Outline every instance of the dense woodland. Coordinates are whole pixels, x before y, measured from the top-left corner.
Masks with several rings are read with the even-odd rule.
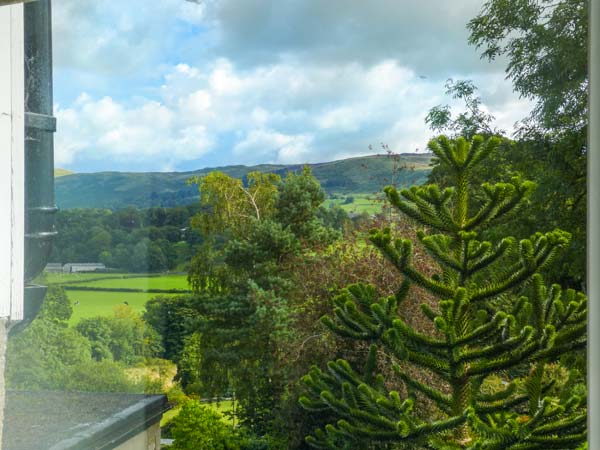
[[[110,210],[82,209],[60,212],[58,219],[59,238],[52,259],[57,262],[98,261],[126,271],[187,270],[192,294],[177,296],[158,296],[148,303],[142,318],[124,308],[111,317],[84,320],[74,328],[66,326],[71,306],[61,290],[52,291],[40,317],[10,343],[8,383],[17,388],[76,389],[136,390],[123,371],[137,362],[173,361],[177,367],[176,383],[169,398],[183,407],[166,432],[175,438],[174,449],[469,449],[586,449],[586,330],[585,263],[587,88],[586,68],[587,2],[583,0],[540,1],[490,0],[469,23],[470,41],[491,61],[502,56],[509,62],[507,73],[518,93],[535,101],[537,106],[512,138],[494,127],[494,118],[486,113],[476,87],[468,80],[448,80],[446,94],[465,103],[459,114],[444,105],[432,107],[426,120],[433,136],[428,146],[435,156],[427,185],[409,188],[388,185],[381,214],[352,221],[339,209],[324,209],[325,192],[310,168],[288,174],[252,172],[241,178],[217,171],[189,180],[199,188],[200,201],[191,207]],[[196,400],[215,396],[235,398],[237,405],[235,426],[225,425],[215,413]],[[19,367],[23,354],[36,363]],[[145,391],[160,390],[150,379]]]
[[[199,204],[166,208],[159,207],[144,209],[138,209],[132,206],[118,210],[88,208],[84,209],[70,209],[58,212],[56,220],[57,237],[54,244],[50,262],[65,264],[74,263],[101,262],[105,264],[107,268],[118,271],[136,273],[175,271],[187,271],[191,260],[199,251],[204,241],[203,234],[197,227],[192,226],[192,218],[201,211]],[[319,220],[338,230],[342,230],[345,225],[350,225],[349,215],[341,207],[326,208],[322,205],[318,210]],[[361,215],[355,222],[366,219]],[[224,236],[217,239],[223,242]]]
[[[184,267],[194,254],[203,241],[201,234],[189,225],[190,218],[199,208],[193,205],[188,207],[138,209],[131,207],[116,211],[104,209],[73,209],[58,212],[56,221],[57,235],[50,261],[59,263],[100,262],[110,268],[132,272],[151,272],[171,270]]]

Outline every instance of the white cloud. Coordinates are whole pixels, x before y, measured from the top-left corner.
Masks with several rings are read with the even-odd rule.
[[[308,134],[294,135],[288,135],[270,130],[257,129],[250,131],[246,137],[235,145],[232,153],[242,161],[256,162],[257,158],[277,163],[297,163],[310,162],[311,156],[310,147],[313,140],[313,136]]]
[[[231,61],[220,58],[204,68],[176,63],[166,74],[159,92],[159,100],[141,99],[120,101],[110,97],[95,99],[84,93],[69,107],[57,111],[60,127],[57,136],[57,164],[72,165],[79,160],[112,158],[121,162],[130,162],[133,169],[143,162],[159,169],[177,167],[194,170],[184,164],[209,154],[221,154],[229,163],[292,163],[313,162],[366,153],[369,145],[389,144],[395,152],[411,152],[423,148],[431,135],[424,122],[427,111],[435,105],[449,101],[441,96],[443,88],[390,60],[368,67],[357,64],[309,66],[286,62],[239,71]],[[522,117],[524,104],[505,87],[501,78],[490,76],[481,80],[485,82],[481,95],[493,98],[491,112],[496,115],[501,126]]]
[[[147,1],[62,0],[53,4],[55,58],[59,129],[56,136],[56,164],[76,169],[82,161],[92,161],[104,168],[114,161],[133,170],[195,169],[199,158],[209,157],[220,164],[274,162],[314,162],[368,153],[368,146],[384,142],[398,152],[422,150],[431,134],[423,121],[428,110],[441,103],[461,107],[443,96],[445,78],[472,78],[480,88],[483,100],[502,128],[510,130],[513,122],[526,116],[530,104],[517,98],[504,78],[502,63],[494,65],[481,61],[475,49],[468,46],[465,25],[481,8],[480,0],[399,2],[395,0],[301,0],[156,0],[150,8]]]
[[[357,105],[353,107],[347,106],[331,109],[320,116],[317,120],[317,123],[320,129],[335,130],[345,132],[358,131],[362,122],[368,118],[368,111],[361,111],[360,107]]]
[[[179,41],[178,25],[183,23],[190,26],[199,25],[205,22],[204,5],[200,3],[181,0],[162,0],[149,3],[144,0],[130,0],[117,2],[109,0],[62,0],[53,4],[53,28],[54,64],[60,68],[71,68],[97,74],[113,74],[124,75],[147,69],[164,58],[165,54],[176,48]]]
[[[97,160],[105,162],[128,163],[133,171],[137,165],[161,167],[173,166],[177,162],[196,159],[206,153],[211,147],[212,143],[205,127],[201,125],[182,125],[175,120],[175,112],[157,102],[149,101],[138,107],[128,107],[107,96],[96,101],[84,94],[69,108],[57,108],[55,114],[58,120],[59,128],[56,134],[55,153],[56,164],[63,167],[71,165],[79,159]]]

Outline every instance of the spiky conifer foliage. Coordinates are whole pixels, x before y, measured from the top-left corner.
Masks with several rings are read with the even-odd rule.
[[[481,186],[486,199],[481,209],[473,210],[470,200],[474,187],[469,184],[471,172],[500,141],[476,136],[469,142],[463,138],[452,140],[442,136],[429,142],[429,148],[451,171],[455,186],[441,191],[435,184],[398,191],[391,186],[385,189],[389,201],[399,210],[425,227],[417,237],[440,269],[433,277],[421,272],[412,264],[413,244],[387,229],[372,232],[371,239],[405,278],[397,295],[380,299],[372,285],[353,284],[336,297],[334,315],[322,320],[336,334],[370,343],[370,350],[364,368],[354,368],[344,359],[329,363],[326,371],[315,368],[303,378],[309,392],[299,400],[306,409],[335,416],[338,420],[306,438],[311,447],[328,449],[405,448],[491,450],[575,449],[586,439],[585,391],[581,385],[576,389],[547,375],[549,365],[566,353],[586,346],[586,296],[554,285],[547,287],[539,273],[569,241],[569,234],[560,230],[537,234],[519,242],[509,236],[497,242],[483,241],[483,233],[522,204],[535,186],[517,178],[508,183]],[[422,313],[433,323],[431,334],[416,330],[402,314],[402,303],[416,284],[440,299],[433,307],[423,303]],[[391,386],[378,369],[389,361],[403,386]],[[424,418],[419,403],[427,398],[436,410]],[[440,382],[426,383],[417,373],[431,375]]]

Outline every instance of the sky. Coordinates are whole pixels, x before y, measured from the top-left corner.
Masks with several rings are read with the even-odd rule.
[[[477,85],[485,108],[496,117],[496,126],[510,133],[516,121],[524,118],[532,105],[513,93],[510,81],[505,79],[506,61],[482,61],[476,48],[468,45],[467,21],[478,13],[484,2],[479,0],[169,0],[62,0],[53,2],[54,98],[58,129],[55,138],[55,166],[79,172],[116,171],[185,171],[236,164],[288,163],[313,163],[377,153],[383,143],[396,153],[423,151],[432,134],[423,120],[431,107],[450,103],[458,113],[461,107],[444,94],[446,79],[470,79]]]

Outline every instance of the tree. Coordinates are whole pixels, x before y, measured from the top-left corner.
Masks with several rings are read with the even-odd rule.
[[[454,119],[449,105],[439,105],[431,109],[424,120],[435,133],[450,133],[455,137],[461,136],[470,138],[477,134],[497,135],[502,134],[501,130],[494,129],[492,125],[494,118],[491,114],[485,112],[481,107],[482,102],[480,97],[476,95],[477,88],[471,80],[456,80],[448,79],[446,83],[446,95],[450,95],[454,99],[459,99],[463,101],[465,105],[465,111],[459,114]]]
[[[111,248],[112,240],[111,236],[109,232],[103,228],[99,226],[94,226],[90,232],[90,237],[87,243],[89,250],[89,254],[90,260],[95,261],[100,253],[107,251]]]
[[[231,177],[221,172],[215,171],[203,177],[193,177],[188,180],[188,184],[198,184],[201,197],[200,204],[205,210],[192,218],[192,225],[202,230],[206,236],[217,234],[227,230],[235,236],[242,235],[253,221],[259,221],[269,217],[273,212],[277,191],[277,185],[280,181],[280,176],[273,174],[266,174],[259,172],[250,172],[247,176],[247,182],[245,186],[243,180]]]
[[[111,252],[109,251],[102,251],[98,256],[98,260],[108,268],[113,267],[114,263],[113,256]]]
[[[519,133],[522,144],[517,151],[528,154],[528,160],[534,162],[535,181],[547,191],[539,191],[533,205],[546,205],[556,214],[561,214],[557,225],[573,233],[573,249],[561,265],[560,271],[567,274],[568,283],[579,286],[584,283],[585,275],[584,251],[585,247],[587,151],[588,99],[588,0],[487,0],[479,14],[468,23],[470,33],[469,42],[482,51],[482,57],[491,61],[503,56],[508,60],[506,74],[519,94],[534,101],[536,105],[530,116],[522,122]],[[548,218],[546,207],[536,208],[536,221]]]
[[[333,205],[328,208],[321,206],[319,209],[318,216],[321,221],[326,228],[330,228],[338,231],[343,232],[345,228],[350,227],[352,222],[348,214],[344,209],[337,205]]]
[[[196,301],[197,323],[191,332],[197,332],[202,344],[199,353],[189,346],[195,342],[183,339],[182,350],[177,360],[179,377],[186,392],[211,397],[235,394],[238,405],[237,415],[239,422],[261,437],[267,432],[276,412],[275,407],[283,389],[282,381],[283,373],[276,368],[277,332],[287,312],[285,301],[272,293],[251,285],[249,292],[241,290],[215,296],[199,292]],[[190,391],[195,388],[201,391]]]
[[[53,390],[64,389],[68,383],[72,367],[91,361],[90,343],[75,330],[56,321],[40,318],[35,320],[24,330],[9,340],[7,351],[6,377],[8,386],[14,389],[33,390]]]
[[[159,244],[160,243],[150,242],[147,248],[147,268],[149,272],[156,272],[163,271],[168,268],[168,259],[163,250]]]
[[[229,427],[224,423],[220,414],[211,408],[203,405],[197,401],[188,401],[183,406],[179,414],[174,418],[171,433],[174,439],[174,442],[171,448],[174,450],[194,450],[198,449],[209,450],[218,450],[239,449],[239,446],[233,443],[232,433]]]
[[[584,129],[587,124],[587,97],[588,75],[587,63],[588,19],[588,0],[487,0],[479,14],[468,23],[470,33],[469,42],[483,50],[482,57],[492,61],[503,55],[508,58],[507,77],[511,79],[517,92],[538,102],[530,118],[542,129],[553,131]]]
[[[228,275],[232,280],[238,280],[243,285],[247,284],[247,280],[251,279],[261,289],[281,291],[285,290],[286,264],[292,257],[300,253],[300,242],[295,234],[278,222],[271,220],[264,220],[255,224],[249,232],[246,239],[235,239],[228,242],[223,249],[224,262],[226,263]]]
[[[183,337],[183,348],[181,352],[178,356],[177,373],[177,377],[182,386],[186,386],[187,390],[193,392],[202,392],[205,390],[201,381],[202,353],[202,336],[200,332],[197,332]]]
[[[446,84],[446,95],[450,95],[454,99],[463,100],[465,111],[454,116],[449,105],[439,105],[430,109],[426,117],[425,121],[434,133],[440,133],[455,138],[462,136],[469,139],[478,134],[488,136],[494,136],[501,137],[501,143],[496,147],[492,148],[486,158],[486,164],[477,165],[471,170],[471,183],[478,186],[484,182],[507,182],[518,173],[522,175],[523,166],[515,159],[514,142],[507,138],[502,137],[504,132],[495,128],[493,124],[495,118],[481,109],[482,100],[477,94],[477,88],[471,80],[455,80],[449,79]],[[432,169],[428,177],[428,182],[435,184],[442,188],[450,186],[453,181],[451,168],[443,163],[434,155],[431,161]],[[485,195],[481,195],[480,202],[472,202],[472,207],[478,208],[485,199]]]
[[[365,342],[370,348],[363,368],[355,368],[344,360],[328,363],[326,372],[314,367],[304,379],[309,392],[300,401],[309,411],[333,413],[339,420],[306,438],[311,446],[326,449],[379,448],[376,443],[394,443],[404,448],[453,449],[577,449],[586,439],[585,387],[565,383],[565,375],[550,376],[557,357],[586,346],[586,296],[556,285],[546,287],[540,272],[569,241],[569,234],[560,230],[537,234],[519,242],[509,236],[494,242],[482,240],[483,233],[503,216],[517,213],[517,208],[535,187],[533,183],[514,178],[510,183],[482,184],[487,200],[474,214],[468,211],[474,187],[470,184],[472,171],[500,141],[476,136],[469,142],[463,138],[452,141],[442,136],[430,142],[428,146],[453,175],[453,187],[441,190],[435,184],[398,191],[392,186],[384,189],[391,204],[427,229],[417,233],[420,243],[439,267],[435,274],[418,271],[412,262],[413,242],[393,235],[393,229],[375,230],[370,239],[405,278],[396,296],[378,297],[373,286],[358,283],[349,287],[335,298],[335,317],[323,317],[323,322],[337,334]],[[436,328],[431,334],[415,329],[402,313],[402,303],[416,286],[437,297],[436,305],[422,304],[422,312]],[[384,379],[380,368],[391,364],[397,378]],[[424,402],[433,406],[434,412],[418,414]],[[434,382],[424,383],[423,374],[433,376]]]
[[[158,207],[154,207],[146,210],[146,216],[144,221],[147,226],[164,227],[167,215],[165,208]]]
[[[261,438],[272,432],[291,369],[280,362],[285,356],[278,350],[294,332],[289,327],[292,308],[288,294],[292,288],[291,275],[294,261],[327,246],[340,234],[323,225],[320,208],[325,195],[308,167],[300,173],[288,173],[284,180],[269,174],[250,174],[247,183],[221,174],[212,174],[199,180],[203,209],[192,224],[208,233],[201,252],[193,260],[190,266],[189,278],[196,295],[194,304],[197,320],[192,328],[182,331],[197,334],[195,339],[185,340],[185,334],[166,332],[170,339],[175,339],[178,356],[178,373],[185,390],[201,389],[201,395],[220,395],[234,391],[239,404],[238,415],[240,422]]]
[[[109,360],[95,361],[97,360],[89,360],[82,363],[71,366],[65,376],[65,385],[63,389],[67,391],[78,392],[96,392],[143,393],[146,387],[143,382],[136,382],[130,379],[125,371],[125,367],[122,363]]]
[[[76,329],[67,326],[72,313],[72,307],[63,289],[55,287],[50,287],[40,314],[27,328],[10,338],[7,350],[7,364],[6,377],[8,386],[14,389],[31,390],[54,390],[104,392],[143,392],[145,386],[130,380],[127,376],[121,363],[112,361],[109,347],[110,341],[102,342],[100,338],[105,336],[100,328],[87,327],[84,320],[83,327],[92,338],[92,343]],[[96,361],[105,357],[111,358]]]
[[[37,317],[43,320],[54,323],[66,328],[68,325],[68,321],[72,315],[73,311],[73,306],[71,301],[67,296],[63,288],[51,286],[48,290],[40,311]]]
[[[475,167],[471,175],[475,185],[485,182],[509,182],[514,175],[526,176],[537,183],[539,188],[535,190],[528,200],[528,214],[514,217],[497,230],[502,233],[509,231],[518,238],[530,236],[539,228],[549,229],[560,228],[572,233],[572,245],[559,258],[558,262],[550,269],[549,276],[564,286],[579,287],[585,282],[586,211],[586,160],[581,150],[585,145],[585,134],[577,131],[569,132],[564,131],[559,139],[550,135],[534,134],[533,138],[522,136],[517,141],[502,137],[500,145],[486,157],[486,164]],[[477,133],[489,136],[504,134],[493,126],[493,116],[481,112],[479,106],[483,102],[476,94],[477,89],[470,80],[448,81],[446,93],[465,102],[466,112],[453,117],[449,106],[438,106],[431,109],[426,119],[432,131],[449,133],[453,135],[472,136]],[[428,182],[437,184],[441,187],[447,187],[451,181],[450,171],[436,158],[432,159],[433,168],[428,178]],[[481,203],[473,202],[475,208]],[[485,199],[482,195],[480,201]]]
[[[119,225],[126,230],[131,231],[136,228],[140,227],[142,223],[142,219],[140,216],[139,210],[132,206],[131,206],[116,212]]]
[[[305,166],[299,175],[289,171],[284,182],[280,185],[279,192],[275,206],[277,219],[284,228],[288,228],[299,239],[313,245],[318,242],[327,244],[338,236],[326,229],[318,217],[319,209],[325,198],[325,194],[321,187],[319,182],[313,175],[309,166]]]
[[[147,325],[137,313],[129,305],[120,305],[115,308],[114,315],[110,317],[101,316],[82,319],[76,326],[77,331],[89,340],[92,348],[92,357],[96,360],[101,361],[105,359],[110,359],[128,364],[138,362],[145,357],[153,357],[162,352],[162,347],[160,343],[160,338],[154,328]]]
[[[113,262],[116,267],[122,269],[128,269],[132,268],[133,264],[132,259],[133,247],[121,243],[117,245],[113,254]]]
[[[101,361],[107,359],[112,360],[113,358],[111,347],[112,335],[111,318],[107,317],[96,317],[94,318],[84,318],[77,324],[76,328],[79,333],[89,340],[91,347],[91,355],[94,360]]]
[[[195,297],[187,295],[180,296],[157,296],[148,301],[145,306],[146,310],[143,315],[143,320],[159,334],[161,340],[160,345],[162,349],[161,357],[177,362],[180,354],[184,346],[185,337],[192,334],[197,325],[198,317],[198,312],[195,304],[197,301]]]

